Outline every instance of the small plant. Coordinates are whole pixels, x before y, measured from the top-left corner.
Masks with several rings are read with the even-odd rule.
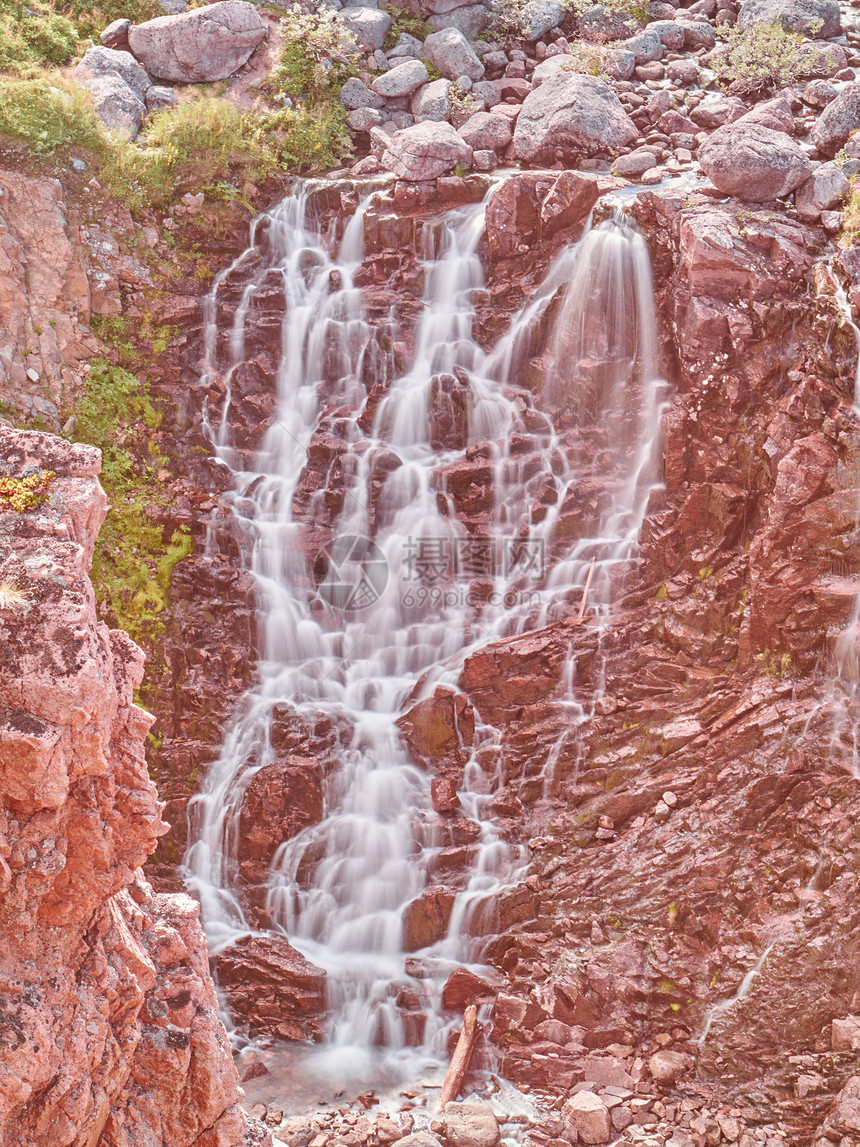
[[[281,22],[284,41],[279,62],[271,74],[271,81],[277,89],[296,99],[303,99],[309,107],[325,103],[332,99],[346,80],[355,73],[359,52],[355,39],[339,12],[327,6],[322,6],[315,12],[304,12],[297,4],[292,6]]]
[[[609,46],[584,41],[580,41],[571,46],[569,55],[561,66],[562,70],[606,79],[606,54]]]
[[[735,25],[729,28],[725,35],[726,52],[714,60],[712,66],[723,84],[732,84],[751,96],[787,86],[795,81],[802,69],[799,51],[800,36],[785,30],[780,23],[743,26]]]
[[[20,514],[38,507],[43,504],[49,495],[51,486],[56,476],[52,471],[40,470],[20,478],[0,474],[0,510],[11,510]]]
[[[16,611],[24,608],[29,599],[27,593],[18,586],[10,579],[5,579],[0,582],[0,611]]]

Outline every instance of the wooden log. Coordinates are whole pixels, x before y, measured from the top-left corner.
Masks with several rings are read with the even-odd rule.
[[[597,556],[593,557],[589,568],[585,585],[583,592],[579,614],[577,620],[581,622],[585,614],[587,599]]]
[[[477,1017],[477,1006],[471,1005],[464,1010],[463,1026],[439,1095],[439,1112],[442,1113],[447,1103],[455,1099],[460,1093],[478,1032]]]

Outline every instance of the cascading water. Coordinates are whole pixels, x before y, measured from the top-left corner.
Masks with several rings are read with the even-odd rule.
[[[647,247],[624,221],[607,221],[560,254],[539,291],[490,355],[473,338],[474,300],[484,281],[477,249],[483,232],[484,207],[458,210],[423,226],[424,308],[411,369],[391,381],[367,431],[362,376],[381,377],[385,365],[353,279],[361,259],[363,210],[352,218],[339,245],[308,222],[307,197],[301,193],[285,201],[252,231],[252,247],[225,273],[247,266],[249,275],[227,336],[217,330],[217,298],[225,275],[215,281],[207,309],[206,378],[222,375],[226,388],[225,408],[208,412],[208,428],[219,456],[235,473],[235,511],[246,539],[243,559],[259,583],[263,646],[258,685],[245,699],[192,807],[186,877],[199,898],[211,949],[216,951],[250,929],[237,892],[239,815],[245,790],[256,772],[276,760],[271,734],[274,709],[311,720],[323,713],[348,732],[337,767],[324,778],[324,819],[282,844],[271,866],[267,904],[276,928],[328,974],[329,1051],[338,1072],[363,1070],[374,1046],[402,1058],[407,1044],[423,1044],[423,1054],[444,1055],[447,1027],[439,1003],[442,978],[454,964],[478,960],[497,892],[524,870],[527,851],[505,840],[487,809],[503,778],[485,773],[488,750],[499,747],[501,731],[476,718],[459,794],[462,815],[475,825],[468,877],[455,899],[446,936],[423,950],[431,974],[419,982],[405,973],[403,911],[422,891],[445,839],[431,802],[430,777],[410,759],[395,720],[438,688],[454,692],[465,657],[491,640],[524,632],[572,610],[594,562],[592,601],[604,623],[620,569],[635,556],[639,529],[659,473],[655,463],[661,405]],[[543,313],[567,284],[554,339],[559,368],[552,380],[597,438],[611,430],[616,480],[596,534],[571,546],[555,537],[561,507],[577,479],[552,421],[515,382],[516,369]],[[257,291],[271,290],[273,275],[281,281],[285,304],[277,380],[279,411],[250,467],[227,434],[232,379],[244,356],[245,323]],[[333,538],[309,577],[305,520],[294,514],[294,496],[322,413],[335,407],[352,411],[345,443],[343,504]],[[483,537],[476,538],[456,519],[444,476],[447,468],[477,452],[490,468],[493,495]],[[427,1023],[417,1039],[396,1003],[405,984],[422,1000]],[[582,718],[569,665],[560,704]],[[382,491],[371,497],[374,462],[384,454],[389,462]],[[539,493],[550,485],[558,495],[534,515]],[[446,444],[436,426],[440,407],[450,414]],[[476,598],[471,589],[477,575],[493,587]]]

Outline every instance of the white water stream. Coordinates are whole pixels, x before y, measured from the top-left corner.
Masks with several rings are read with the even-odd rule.
[[[485,207],[463,208],[424,225],[424,305],[411,367],[391,382],[366,434],[357,423],[367,394],[361,377],[379,378],[385,364],[353,279],[362,258],[363,207],[349,222],[340,244],[314,227],[301,192],[256,222],[249,250],[215,281],[206,309],[206,381],[219,373],[228,386],[224,408],[207,412],[207,427],[218,455],[235,473],[234,507],[246,540],[242,559],[259,584],[262,649],[258,686],[247,695],[191,809],[186,879],[200,901],[211,952],[251,930],[237,895],[237,841],[243,793],[256,771],[277,759],[270,735],[275,705],[312,720],[324,713],[352,732],[337,769],[324,780],[324,819],[280,846],[270,870],[269,904],[276,926],[311,960],[326,970],[331,1018],[323,1071],[360,1073],[375,1055],[404,1062],[410,1038],[395,1000],[404,984],[422,994],[427,1018],[420,1055],[443,1058],[448,1025],[438,999],[449,969],[479,960],[496,896],[525,872],[527,849],[504,840],[487,807],[503,778],[485,772],[488,749],[499,746],[502,731],[477,721],[459,796],[463,815],[477,825],[467,882],[456,897],[446,935],[423,952],[435,974],[418,982],[405,974],[403,909],[429,884],[428,869],[446,840],[431,803],[429,774],[410,759],[395,720],[438,686],[454,689],[466,656],[490,642],[577,611],[591,567],[590,623],[605,624],[619,580],[636,557],[638,536],[651,492],[659,482],[659,426],[666,385],[659,379],[648,253],[643,239],[624,221],[606,221],[558,255],[543,284],[489,355],[473,338],[474,300],[484,281],[478,251]],[[552,389],[594,429],[613,474],[597,534],[564,547],[556,531],[566,498],[577,478],[550,419],[515,382],[518,366],[531,354],[539,320],[564,288],[553,346]],[[281,278],[286,307],[280,334],[277,419],[267,430],[250,470],[228,437],[232,377],[245,354],[245,325],[257,291],[271,288],[273,272]],[[307,521],[294,515],[293,501],[320,417],[333,408],[349,408],[345,497],[329,552],[336,561],[318,587],[312,583]],[[442,470],[464,459],[489,469],[493,489],[480,536],[472,537],[457,519]],[[459,449],[441,447],[434,434],[440,374],[457,372],[468,421]],[[225,279],[245,267],[248,273],[230,332],[218,332],[218,296]],[[557,699],[573,730],[588,714],[577,700],[571,658]],[[384,452],[398,456],[376,501],[371,500],[373,465]],[[477,575],[492,584],[492,592],[472,593]],[[533,509],[546,488],[555,492],[537,515]]]

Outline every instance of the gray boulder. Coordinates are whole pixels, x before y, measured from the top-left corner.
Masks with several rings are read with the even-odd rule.
[[[221,0],[221,2],[180,14],[160,17],[131,28],[129,32],[129,48],[152,77],[171,83],[191,83],[210,82],[225,78],[243,66],[267,33],[267,26],[253,4],[240,0]]]
[[[579,19],[579,31],[581,38],[599,43],[627,39],[640,31],[642,27],[638,20],[616,8],[600,4],[584,12]]]
[[[75,78],[84,86],[90,87],[89,81],[95,78],[118,75],[127,86],[143,102],[147,91],[152,85],[152,81],[142,66],[126,52],[100,46],[94,46],[89,48],[75,69]]]
[[[127,43],[129,30],[131,26],[131,21],[126,18],[121,18],[113,21],[102,31],[99,38],[102,45],[109,48],[114,48],[121,44],[123,45]]]
[[[490,15],[486,7],[482,4],[467,4],[445,13],[441,13],[430,16],[428,21],[435,30],[442,30],[449,27],[459,30],[468,40],[475,40],[490,23]]]
[[[736,122],[717,129],[699,148],[698,157],[702,170],[720,192],[746,200],[757,202],[767,201],[789,194],[812,174],[812,164],[805,152],[786,134],[758,124]]]
[[[527,95],[516,122],[514,144],[518,158],[527,162],[554,162],[557,157],[564,159],[610,152],[631,144],[638,136],[638,130],[623,108],[615,92],[603,81],[593,76],[560,72]]]
[[[147,110],[160,110],[174,105],[176,101],[175,93],[173,88],[159,85],[153,85],[146,91],[145,102]]]
[[[845,86],[837,97],[827,105],[813,126],[810,136],[815,146],[822,154],[832,157],[846,142],[850,134],[860,127],[860,83],[855,82]]]
[[[769,24],[780,23],[787,29],[800,33],[807,33],[826,40],[840,34],[841,26],[839,0],[745,0],[740,10],[738,22],[741,26],[763,23]],[[821,26],[816,25],[820,20]]]
[[[111,73],[94,77],[87,80],[85,86],[92,93],[97,114],[108,129],[122,135],[131,140],[135,139],[140,129],[146,108],[144,103],[118,73]]]
[[[374,80],[371,85],[372,89],[377,95],[387,98],[395,98],[410,95],[427,82],[429,78],[426,66],[421,60],[412,59],[396,64],[386,72]]]
[[[371,52],[382,49],[384,42],[392,23],[392,17],[386,12],[366,6],[356,6],[343,9],[341,14],[346,25],[353,35],[360,49],[365,52]]]
[[[361,107],[348,112],[347,117],[348,126],[355,132],[369,133],[373,127],[381,127],[386,121],[387,117],[382,111],[367,107]]]
[[[455,79],[462,75],[468,75],[473,81],[482,79],[485,71],[484,66],[471,47],[463,33],[454,28],[448,28],[432,34],[425,41],[424,48],[430,62],[448,79]]]
[[[684,52],[694,52],[704,49],[709,51],[716,46],[716,32],[714,26],[706,20],[691,20],[683,22],[684,34]]]
[[[673,20],[660,20],[649,23],[647,31],[656,33],[665,47],[672,51],[681,51],[684,45],[685,37],[685,27],[680,23]]]
[[[413,96],[410,105],[411,111],[417,123],[428,121],[445,121],[451,116],[450,91],[452,82],[444,78],[430,82],[418,90]]]
[[[650,28],[624,41],[624,50],[633,52],[635,56],[635,62],[637,66],[642,64],[662,60],[666,50],[659,35]]]
[[[521,22],[524,30],[524,39],[530,42],[536,42],[551,29],[559,25],[564,18],[567,10],[564,4],[557,0],[528,0],[523,9]]]
[[[340,92],[340,100],[348,110],[354,110],[360,108],[380,108],[384,106],[385,101],[384,97],[374,92],[355,76],[346,81]]]
[[[805,222],[813,222],[819,219],[822,212],[838,208],[849,193],[850,187],[849,180],[835,163],[827,162],[816,167],[811,176],[795,190],[795,203],[798,217]]]
[[[415,182],[428,181],[448,173],[459,164],[470,165],[472,158],[472,150],[449,123],[428,121],[397,131],[389,140],[381,158],[382,165],[402,179]]]
[[[398,38],[393,48],[389,49],[387,53],[389,59],[400,57],[411,58],[418,58],[423,51],[423,41],[407,33],[401,33]]]
[[[474,151],[485,150],[503,151],[511,141],[513,132],[510,119],[506,116],[487,112],[477,112],[459,128],[459,134]]]
[[[745,106],[742,101],[735,97],[730,97],[715,93],[708,93],[702,101],[690,113],[690,119],[701,128],[711,130],[738,119],[745,114]]]

